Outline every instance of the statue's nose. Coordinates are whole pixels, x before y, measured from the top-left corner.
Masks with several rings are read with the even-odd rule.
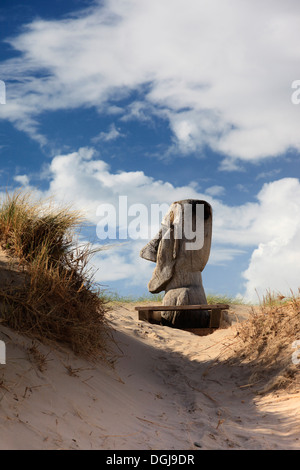
[[[152,239],[141,249],[140,253],[140,257],[147,260],[155,262],[157,261],[157,254],[158,248],[162,235],[162,230],[160,230],[156,236]]]

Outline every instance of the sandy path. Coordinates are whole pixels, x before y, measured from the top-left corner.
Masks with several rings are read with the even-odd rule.
[[[182,437],[182,448],[195,448],[195,443],[205,449],[224,449],[228,448],[259,449],[300,448],[300,396],[277,396],[273,394],[264,398],[258,397],[252,387],[248,386],[249,371],[244,367],[232,367],[222,364],[235,334],[232,328],[218,331],[212,335],[200,337],[187,332],[139,322],[137,328],[132,328],[136,314],[130,306],[125,317],[121,308],[119,316],[114,314],[115,327],[120,330],[120,322],[129,337],[136,336],[144,345],[145,351],[140,351],[141,355],[150,354],[151,361],[148,355],[148,364],[151,368],[151,375],[159,377],[168,390],[164,405],[173,406],[172,410],[165,414],[165,422],[178,428],[178,432]],[[135,346],[131,345],[128,352],[133,359]],[[240,316],[245,317],[248,309],[243,307]],[[146,346],[150,344],[154,349],[149,352]],[[135,381],[132,376],[127,378],[128,382]],[[125,365],[126,360],[122,359],[120,366]]]
[[[51,350],[47,347],[37,344],[36,348],[45,361],[40,362],[36,353],[29,352],[32,345],[31,341],[2,327],[0,337],[7,345],[7,364],[0,367],[0,449],[150,449],[154,450],[227,449],[300,449],[300,395],[271,394],[263,398],[256,395],[254,390],[248,386],[248,370],[243,366],[230,367],[222,362],[230,348],[234,333],[233,328],[220,330],[209,336],[201,337],[182,331],[138,321],[133,305],[114,308],[108,317],[114,330],[115,352],[118,357],[114,370],[102,364],[91,364],[62,349]]]

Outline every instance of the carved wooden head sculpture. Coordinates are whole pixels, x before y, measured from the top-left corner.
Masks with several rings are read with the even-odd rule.
[[[210,253],[212,233],[212,210],[210,205],[206,201],[200,200],[188,199],[175,202],[171,205],[169,210],[163,219],[159,233],[140,251],[140,257],[157,263],[151,279],[147,287],[151,293],[157,293],[166,290],[187,287],[195,284],[194,280],[196,273],[201,273],[207,263]]]

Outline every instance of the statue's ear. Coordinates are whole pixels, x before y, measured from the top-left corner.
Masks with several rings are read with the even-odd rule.
[[[192,222],[193,230],[199,230],[200,235],[202,230],[203,239],[203,243],[200,248],[196,248],[196,240],[192,241],[185,240],[184,249],[185,255],[184,255],[190,271],[191,272],[203,271],[208,261],[210,253],[211,246],[212,232],[212,210],[210,205],[205,201],[196,201],[192,206]],[[197,214],[197,204],[203,205],[203,213]],[[190,222],[186,222],[188,227],[190,224]],[[187,250],[187,245],[189,247]],[[193,245],[195,247],[193,250]]]
[[[155,268],[151,279],[148,285],[148,290],[152,293],[158,293],[165,289],[166,286],[171,279],[173,275],[175,267],[176,261],[176,257],[174,257],[174,250],[175,246],[174,241],[174,228],[172,227],[166,231],[164,235],[161,239],[158,247],[157,256],[157,264]]]
[[[211,248],[212,234],[212,209],[210,205],[206,201],[202,201],[204,202],[204,242],[203,246],[196,256],[196,252],[193,260],[193,264],[197,263],[197,257],[198,259],[198,264],[200,271],[204,271],[203,270],[207,263],[209,258]]]

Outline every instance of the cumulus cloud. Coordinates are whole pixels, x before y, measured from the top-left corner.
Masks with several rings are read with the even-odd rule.
[[[138,287],[145,290],[154,268],[154,263],[148,263],[139,257],[139,253],[144,244],[142,241],[134,241],[133,242],[121,244],[113,244],[106,250],[101,250],[92,258],[91,263],[95,270],[95,280],[98,282],[108,290],[110,290],[111,284],[117,281],[121,281],[128,289]]]
[[[246,280],[246,285],[245,298],[252,300],[262,300],[268,291],[272,294],[281,294],[287,296],[294,294],[298,295],[300,286],[300,253],[299,246],[300,228],[295,238],[289,241],[276,239],[266,243],[261,243],[253,252],[248,269],[242,274]]]
[[[286,178],[269,184],[264,186],[259,195],[261,213],[254,225],[261,225],[265,232],[264,242],[260,242],[257,248],[253,251],[248,269],[242,274],[246,280],[246,297],[254,299],[254,291],[262,298],[265,294],[267,289],[273,292],[285,295],[291,295],[291,291],[298,295],[298,290],[300,286],[300,247],[299,243],[300,235],[300,183],[298,179]]]
[[[55,195],[56,201],[66,203],[84,212],[90,222],[96,225],[102,222],[98,210],[100,204],[109,204],[116,209],[116,217],[112,216],[108,223],[119,225],[119,196],[126,196],[127,204],[122,220],[130,221],[129,208],[141,203],[147,209],[149,217],[146,221],[154,234],[159,227],[159,220],[151,221],[151,204],[170,204],[174,201],[188,198],[205,199],[213,206],[213,245],[209,263],[216,266],[227,264],[242,254],[249,253],[249,265],[243,274],[245,282],[245,297],[250,300],[257,300],[257,292],[264,293],[268,288],[285,293],[292,289],[296,292],[300,284],[300,248],[299,244],[300,230],[300,181],[296,178],[283,178],[264,185],[257,195],[255,202],[232,206],[226,205],[218,199],[200,192],[193,186],[176,187],[168,182],[157,180],[146,175],[143,171],[113,173],[107,163],[97,157],[97,153],[91,148],[83,148],[79,151],[54,157],[48,168],[49,187],[44,196]],[[99,269],[97,280],[102,283],[121,279],[132,284],[146,286],[154,265],[139,259],[139,251],[148,239],[127,240],[121,241],[104,240],[96,242],[103,246],[112,242],[111,249],[96,256],[95,262]],[[139,213],[133,212],[134,218]],[[149,239],[152,233],[148,230]],[[165,213],[164,206],[161,215]]]
[[[9,119],[20,129],[28,133],[44,145],[47,138],[39,131],[38,116],[45,111],[94,106],[103,112],[112,113],[110,98],[114,98],[113,109],[122,115],[117,102],[136,89],[142,95],[123,110],[123,118],[145,119],[151,113],[156,113],[168,120],[174,137],[174,144],[182,155],[200,151],[206,146],[224,154],[223,168],[229,170],[236,169],[236,160],[256,161],[271,156],[277,156],[291,148],[300,149],[298,107],[291,102],[291,83],[298,78],[300,51],[294,46],[300,38],[298,20],[300,5],[297,0],[274,0],[243,2],[236,0],[225,2],[221,0],[189,0],[188,8],[185,0],[166,2],[155,0],[108,0],[97,2],[91,7],[62,20],[36,20],[25,27],[22,33],[8,40],[20,55],[1,64],[0,75],[7,83],[7,105],[0,108],[0,118]]]
[[[100,204],[113,204],[118,210],[119,202],[119,196],[126,196],[128,206],[141,203],[150,209],[151,204],[160,204],[165,203],[169,204],[175,200],[183,199],[188,197],[195,198],[198,194],[194,188],[188,186],[174,187],[171,183],[158,180],[148,176],[142,171],[121,171],[112,173],[108,164],[104,161],[97,158],[97,154],[93,148],[81,148],[79,151],[63,155],[58,155],[53,158],[48,168],[49,186],[49,195],[53,193],[58,200],[73,204],[75,208],[84,209],[90,221],[97,222],[97,209]]]

